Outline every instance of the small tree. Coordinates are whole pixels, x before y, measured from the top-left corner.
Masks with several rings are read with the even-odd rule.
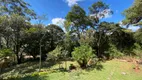
[[[60,57],[62,52],[61,51],[62,47],[57,46],[54,50],[48,53],[50,59],[55,60],[53,61],[57,61]]]
[[[56,62],[59,61],[59,60],[62,56],[62,47],[58,46],[54,49],[54,50],[48,53],[48,57]],[[59,68],[61,68],[60,61],[59,63]]]
[[[81,68],[86,68],[87,63],[91,57],[92,58],[96,56],[95,55],[93,52],[94,52],[92,48],[90,46],[86,45],[81,45],[80,47],[76,47],[72,53],[72,57],[78,62]]]

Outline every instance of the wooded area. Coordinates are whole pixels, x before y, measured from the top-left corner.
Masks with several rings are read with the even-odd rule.
[[[109,5],[101,1],[98,1],[89,6],[89,14],[87,14],[85,10],[78,5],[72,6],[70,11],[66,15],[63,27],[53,24],[48,25],[44,25],[42,22],[46,20],[46,16],[38,16],[33,10],[29,8],[30,4],[27,3],[23,0],[0,0],[0,70],[0,75],[4,73],[7,68],[26,63],[33,61],[39,62],[39,67],[38,71],[40,72],[43,64],[47,61],[52,63],[53,62],[58,63],[64,61],[66,66],[66,62],[71,60],[76,61],[81,69],[88,69],[88,67],[95,66],[102,61],[106,61],[114,59],[120,59],[125,56],[135,59],[137,59],[138,63],[142,62],[142,27],[141,29],[142,23],[142,0],[135,0],[132,6],[124,11],[122,14],[126,17],[122,22],[122,24],[113,22],[102,21],[103,18],[105,18],[105,14],[113,15],[113,11],[109,7]],[[128,30],[129,26],[138,26],[141,28],[136,31],[133,31],[129,29]],[[34,19],[38,21],[35,25],[30,22]],[[74,69],[77,67],[71,64],[70,69]],[[67,70],[67,66],[63,68]],[[126,25],[126,28],[122,27]],[[60,64],[59,67],[60,69]]]

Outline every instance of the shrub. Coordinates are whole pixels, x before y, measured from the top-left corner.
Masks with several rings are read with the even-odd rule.
[[[56,60],[55,61],[59,59],[61,57],[62,51],[62,47],[57,46],[54,50],[48,53],[48,58],[52,60]]]
[[[92,48],[90,46],[86,45],[81,45],[80,47],[76,47],[72,53],[72,55],[73,59],[77,61],[79,64],[81,68],[86,68],[87,63],[91,57],[92,58],[96,56],[95,55],[93,52],[94,52]]]
[[[107,54],[109,59],[118,58],[124,55],[123,54],[123,53],[120,52],[115,46],[116,45],[110,44],[110,48],[109,49],[106,53]]]
[[[0,52],[0,57],[13,56],[13,53],[11,49],[1,49]]]
[[[137,43],[135,43],[133,48],[132,53],[140,57],[142,57],[142,50],[141,46]]]

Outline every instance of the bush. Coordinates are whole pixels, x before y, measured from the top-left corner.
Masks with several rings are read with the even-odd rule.
[[[0,57],[13,56],[14,55],[11,49],[1,49],[0,52]]]
[[[116,45],[110,44],[110,48],[109,49],[106,53],[107,54],[109,59],[118,58],[124,55],[123,54],[123,53],[120,52],[115,46]]]
[[[48,57],[49,59],[57,61],[61,56],[62,52],[62,47],[57,46],[54,50],[48,53]]]
[[[89,60],[90,59],[94,57],[95,57],[94,51],[93,50],[90,46],[86,45],[81,45],[80,47],[76,47],[72,53],[73,60],[74,58],[79,64],[81,68],[86,68],[87,63]]]
[[[140,57],[142,57],[142,50],[141,46],[137,43],[135,43],[133,48],[132,53]]]

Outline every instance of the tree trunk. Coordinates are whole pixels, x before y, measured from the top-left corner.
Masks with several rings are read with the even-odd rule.
[[[17,58],[17,64],[21,64],[21,60],[18,54],[16,54]]]
[[[16,53],[15,51],[17,58],[17,63],[20,64],[21,64],[22,54],[22,52],[19,57],[19,53],[20,49],[19,45],[16,45]]]

